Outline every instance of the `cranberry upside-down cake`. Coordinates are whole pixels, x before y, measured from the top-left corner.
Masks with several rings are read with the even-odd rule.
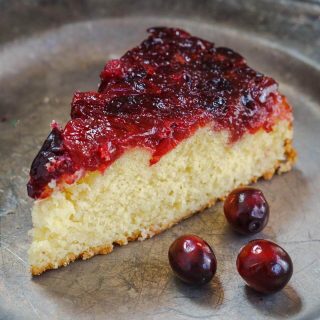
[[[71,118],[63,129],[53,122],[52,130],[32,164],[28,186],[28,195],[35,199],[32,213],[33,225],[32,235],[33,239],[29,254],[32,275],[38,275],[46,270],[65,266],[78,258],[87,259],[97,254],[111,253],[115,244],[124,245],[135,239],[143,240],[167,229],[181,220],[212,205],[237,186],[249,184],[261,177],[268,179],[276,172],[280,173],[290,170],[295,158],[295,152],[292,146],[293,121],[292,110],[285,97],[278,92],[278,85],[274,80],[250,68],[242,56],[230,49],[216,46],[212,43],[191,35],[183,30],[170,28],[151,28],[147,39],[118,59],[108,61],[100,75],[102,81],[97,91],[75,93],[72,101]]]

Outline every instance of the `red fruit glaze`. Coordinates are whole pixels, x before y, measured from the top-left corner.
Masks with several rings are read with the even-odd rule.
[[[266,225],[268,221],[269,217],[269,206],[261,190],[255,188],[249,187],[242,187],[234,190],[228,195],[224,203],[224,212],[227,219],[231,227],[236,231],[243,234],[254,234],[260,232]]]
[[[237,268],[239,273],[249,286],[259,292],[264,293],[273,293],[279,291],[287,284],[291,277],[293,272],[293,265],[289,254],[282,248],[273,242],[265,240],[252,240],[247,245],[242,248],[237,258]]]
[[[165,154],[171,150],[184,139],[188,138],[199,128],[210,124],[213,130],[228,130],[231,142],[236,141],[246,132],[253,133],[262,128],[269,132],[277,120],[283,118],[291,119],[291,110],[284,97],[279,94],[274,80],[255,71],[248,66],[242,56],[227,48],[216,48],[214,44],[193,36],[182,30],[167,28],[153,28],[148,30],[150,35],[141,45],[129,51],[119,59],[109,61],[101,74],[101,82],[98,92],[76,92],[72,102],[71,119],[63,130],[54,128],[32,164],[28,186],[28,195],[34,198],[43,198],[49,195],[51,191],[47,184],[53,179],[58,183],[67,181],[71,184],[77,177],[76,172],[98,170],[102,172],[128,149],[136,147],[146,148],[153,154],[149,164],[154,164]]]
[[[168,256],[171,267],[175,274],[183,281],[190,284],[201,285],[209,282],[213,277],[216,272],[217,262],[214,254],[211,248],[206,241],[195,235],[184,235],[175,240],[171,245],[169,249]]]

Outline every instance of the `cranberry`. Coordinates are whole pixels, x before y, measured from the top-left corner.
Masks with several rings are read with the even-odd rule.
[[[233,229],[240,233],[245,234],[254,234],[261,231],[266,225],[268,221],[269,215],[269,206],[261,190],[249,187],[243,187],[234,190],[228,195],[225,201],[224,206],[224,212],[227,219]]]
[[[293,266],[292,261],[288,253],[278,245],[270,241],[258,239],[260,240],[251,240],[247,245],[242,248],[237,258],[237,268],[239,273],[249,286],[261,293],[273,293],[279,291],[287,284],[291,277],[293,272]]]
[[[217,265],[216,259],[213,251],[206,241],[195,235],[184,235],[175,240],[170,246],[168,254],[170,265],[176,275],[183,281],[187,283],[199,285],[207,283],[212,279],[216,271]]]

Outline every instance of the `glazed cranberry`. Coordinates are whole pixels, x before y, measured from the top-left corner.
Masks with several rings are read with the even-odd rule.
[[[264,293],[273,293],[279,291],[287,284],[291,277],[293,272],[293,266],[292,261],[288,253],[278,245],[268,240],[253,240],[243,247],[237,257],[237,268],[239,273],[249,286],[259,292]]]
[[[175,240],[170,246],[168,254],[170,265],[176,275],[183,281],[187,283],[199,285],[207,283],[212,279],[216,271],[217,263],[213,251],[206,241],[195,235],[184,235]]]
[[[276,81],[250,68],[243,57],[230,49],[216,46],[212,43],[191,35],[181,29],[163,28],[149,28],[150,36],[138,46],[130,50],[119,59],[115,59],[108,62],[101,73],[101,81],[98,91],[76,92],[72,102],[71,119],[59,134],[59,155],[55,150],[55,145],[46,140],[37,160],[32,167],[28,189],[29,195],[34,198],[46,198],[53,190],[47,186],[53,179],[59,184],[66,180],[73,181],[78,172],[99,170],[103,172],[126,151],[133,148],[145,148],[153,154],[149,165],[154,164],[181,142],[190,137],[200,128],[210,125],[215,131],[228,130],[230,142],[238,141],[245,133],[254,133],[260,129],[271,130],[277,118],[290,118],[291,110],[285,99],[278,93]]]
[[[240,233],[245,234],[254,234],[261,231],[266,225],[268,221],[269,215],[269,206],[261,190],[249,187],[243,187],[234,190],[228,195],[224,203],[224,212],[227,219],[233,229]]]

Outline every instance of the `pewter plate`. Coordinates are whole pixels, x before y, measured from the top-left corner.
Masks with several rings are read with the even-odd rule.
[[[2,121],[0,125],[1,174],[0,179],[1,214],[0,227],[1,242],[0,253],[0,319],[233,319],[320,319],[320,313],[320,140],[320,68],[316,62],[297,51],[254,31],[248,33],[239,28],[197,19],[169,18],[133,15],[125,18],[114,18],[110,17],[70,23],[33,35],[26,36],[2,46],[0,53],[0,106]],[[25,187],[31,162],[49,131],[49,124],[53,118],[63,124],[68,118],[73,91],[96,89],[99,72],[107,59],[118,56],[144,38],[146,28],[155,25],[166,25],[182,27],[198,36],[214,41],[218,46],[228,46],[242,53],[252,66],[279,80],[281,91],[287,95],[294,108],[295,122],[295,146],[299,153],[299,161],[291,172],[257,184],[264,192],[271,206],[270,222],[263,232],[255,237],[240,237],[233,233],[227,225],[223,215],[221,203],[181,223],[164,233],[144,242],[135,242],[120,248],[116,248],[112,254],[74,263],[68,267],[46,273],[33,279],[28,272],[27,251],[30,241],[27,233],[31,226],[30,210],[32,202],[27,196]],[[281,292],[268,296],[260,295],[246,287],[236,271],[235,260],[240,247],[249,240],[257,237],[272,239],[284,247],[290,254],[294,263],[294,275],[288,286]],[[206,239],[213,247],[218,260],[218,271],[212,283],[201,288],[189,287],[174,278],[168,264],[167,251],[170,244],[176,237],[185,233],[194,233]]]

